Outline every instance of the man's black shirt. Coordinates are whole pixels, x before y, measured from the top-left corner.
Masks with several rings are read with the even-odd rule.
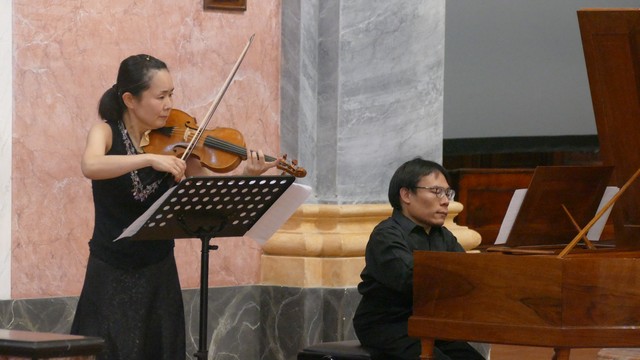
[[[392,339],[401,336],[408,337],[407,322],[412,313],[413,291],[413,251],[418,250],[456,252],[465,252],[454,236],[447,228],[436,226],[431,228],[429,233],[398,211],[394,210],[392,216],[378,224],[373,231],[366,247],[365,255],[366,265],[361,274],[362,281],[358,286],[358,291],[363,296],[354,316],[354,327],[362,343],[368,346],[386,346],[380,343],[381,339]],[[370,335],[372,339],[366,339]]]

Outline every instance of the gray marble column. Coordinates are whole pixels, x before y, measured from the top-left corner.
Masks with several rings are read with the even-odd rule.
[[[445,0],[282,0],[282,38],[281,127],[282,149],[308,170],[308,176],[300,181],[313,187],[314,195],[310,202],[333,204],[383,203],[387,201],[388,182],[394,170],[403,162],[417,156],[441,162],[442,148]]]

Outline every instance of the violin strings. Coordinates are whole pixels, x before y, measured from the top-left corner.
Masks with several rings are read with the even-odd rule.
[[[205,145],[206,145],[233,153],[242,157],[246,157],[246,148],[236,145],[220,139],[214,137],[208,136],[205,140]],[[277,159],[270,156],[265,155],[265,161],[274,161]]]
[[[220,149],[228,152],[233,153],[242,157],[246,156],[246,149],[242,147],[236,145],[220,139],[209,136],[205,139],[205,144],[211,147]]]
[[[219,139],[212,136],[207,136],[205,139],[204,144],[210,147],[216,148],[239,156],[245,159],[246,155],[246,148],[237,145],[224,140]],[[186,129],[176,127],[172,127],[171,133],[174,135],[183,135],[187,133]],[[265,155],[265,161],[274,161],[277,159],[268,155]]]
[[[211,136],[207,136],[204,141],[205,145],[232,153],[242,156],[246,156],[246,149],[236,145],[220,139]],[[179,136],[186,134],[187,130],[182,128],[172,127],[171,134]]]

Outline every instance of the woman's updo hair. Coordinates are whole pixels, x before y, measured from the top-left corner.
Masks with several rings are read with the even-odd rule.
[[[101,118],[110,123],[114,123],[122,119],[126,107],[122,99],[122,95],[127,92],[131,93],[134,97],[138,97],[146,90],[150,87],[150,81],[157,70],[168,70],[166,64],[162,61],[152,56],[144,54],[140,54],[131,56],[123,60],[120,65],[117,78],[117,82],[103,94],[99,102],[98,111]]]

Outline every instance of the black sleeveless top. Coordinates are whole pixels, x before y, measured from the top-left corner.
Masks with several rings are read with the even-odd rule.
[[[123,175],[117,178],[102,180],[92,180],[92,186],[95,214],[95,224],[92,238],[89,243],[91,255],[113,266],[125,269],[138,268],[157,263],[172,253],[174,239],[161,240],[135,241],[126,238],[113,242],[125,229],[142,214],[161,196],[173,185],[173,177],[157,171],[150,167],[146,167]],[[110,124],[112,132],[112,146],[106,155],[132,155],[137,153],[122,122],[116,124]]]

